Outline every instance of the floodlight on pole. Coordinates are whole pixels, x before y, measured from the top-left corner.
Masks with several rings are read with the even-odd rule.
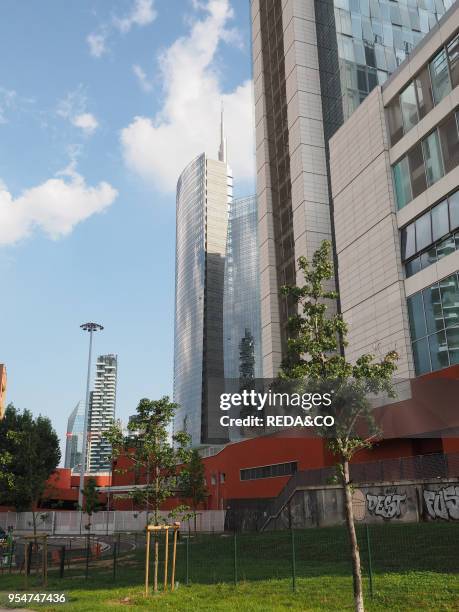
[[[92,350],[93,332],[104,330],[104,327],[97,323],[90,322],[82,324],[80,327],[85,331],[88,331],[90,335],[88,361],[87,378],[86,395],[85,410],[83,436],[83,443],[80,470],[80,478],[78,500],[79,509],[82,509],[83,501],[84,478],[86,469],[87,461],[86,459],[87,453],[88,423],[89,409],[90,385],[91,362],[92,354]]]

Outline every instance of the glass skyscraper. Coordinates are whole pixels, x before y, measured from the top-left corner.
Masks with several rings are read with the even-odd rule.
[[[259,273],[257,235],[257,203],[255,195],[247,198],[236,199],[232,202],[229,215],[225,269],[224,314],[224,371],[226,379],[248,379],[261,377],[261,335]]]
[[[204,154],[197,157],[182,172],[177,184],[176,209],[176,268],[175,301],[174,376],[174,400],[179,406],[174,419],[174,432],[184,430],[191,435],[193,446],[223,443],[227,441],[227,432],[217,425],[218,409],[209,402],[209,386],[213,380],[222,380],[224,375],[223,356],[223,303],[225,258],[229,207],[232,197],[232,179],[230,170],[226,162],[226,146],[222,123],[222,135],[218,161],[210,159]]]
[[[259,218],[263,369],[264,377],[276,376],[286,349],[286,327],[289,315],[295,311],[295,305],[280,295],[280,288],[286,284],[295,284],[297,280],[296,260],[302,255],[310,259],[324,238],[334,240],[329,161],[329,139],[376,85],[383,83],[452,4],[450,0],[251,0],[256,133],[257,137],[257,191]]]
[[[80,465],[82,452],[84,428],[85,408],[84,403],[80,400],[71,413],[68,420],[66,438],[65,463],[63,467],[73,469]]]

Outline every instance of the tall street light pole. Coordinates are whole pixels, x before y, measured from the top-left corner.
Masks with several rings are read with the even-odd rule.
[[[86,397],[83,436],[83,442],[80,471],[80,479],[78,499],[78,504],[81,511],[83,502],[84,477],[85,475],[87,460],[86,462],[87,450],[88,426],[89,407],[90,387],[91,359],[92,357],[92,349],[93,333],[104,329],[102,325],[92,322],[88,322],[80,326],[84,331],[88,331],[90,335],[87,377]]]

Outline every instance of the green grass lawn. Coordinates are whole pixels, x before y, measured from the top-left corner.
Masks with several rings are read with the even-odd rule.
[[[236,540],[237,573],[238,585],[234,584],[234,539],[232,535],[191,538],[188,547],[188,587],[186,583],[186,537],[179,543],[177,557],[177,591],[143,597],[143,549],[120,556],[115,580],[111,558],[91,563],[89,579],[84,579],[84,565],[71,567],[60,580],[55,569],[50,571],[47,592],[65,592],[69,603],[51,606],[19,604],[36,610],[96,611],[109,609],[126,611],[141,609],[189,611],[208,610],[274,611],[279,610],[341,611],[353,609],[352,584],[346,534],[343,528],[335,527],[295,531],[296,592],[292,592],[292,542],[290,532],[272,532],[264,534],[238,534]],[[386,524],[370,527],[370,542],[373,571],[373,599],[369,593],[367,541],[365,530],[359,526],[359,539],[362,555],[367,610],[425,611],[459,610],[459,524],[437,524]],[[4,593],[24,591],[24,576],[0,574],[1,605],[7,606]],[[32,574],[27,592],[40,591],[36,577]]]

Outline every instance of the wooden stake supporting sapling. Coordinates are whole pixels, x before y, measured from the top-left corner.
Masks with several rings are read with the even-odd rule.
[[[146,530],[147,539],[146,546],[145,579],[145,596],[149,595],[149,579],[150,557],[151,548],[150,545],[152,532],[155,538],[155,548],[160,546],[157,538],[159,538],[161,531],[165,533],[164,575],[164,592],[168,587],[168,575],[169,553],[169,530],[174,530],[173,541],[172,563],[171,580],[171,590],[173,591],[175,587],[175,575],[176,559],[177,539],[180,526],[180,522],[176,522],[172,525],[147,525]],[[157,577],[158,571],[157,555],[155,551],[154,585],[154,591],[157,592],[158,588]]]

